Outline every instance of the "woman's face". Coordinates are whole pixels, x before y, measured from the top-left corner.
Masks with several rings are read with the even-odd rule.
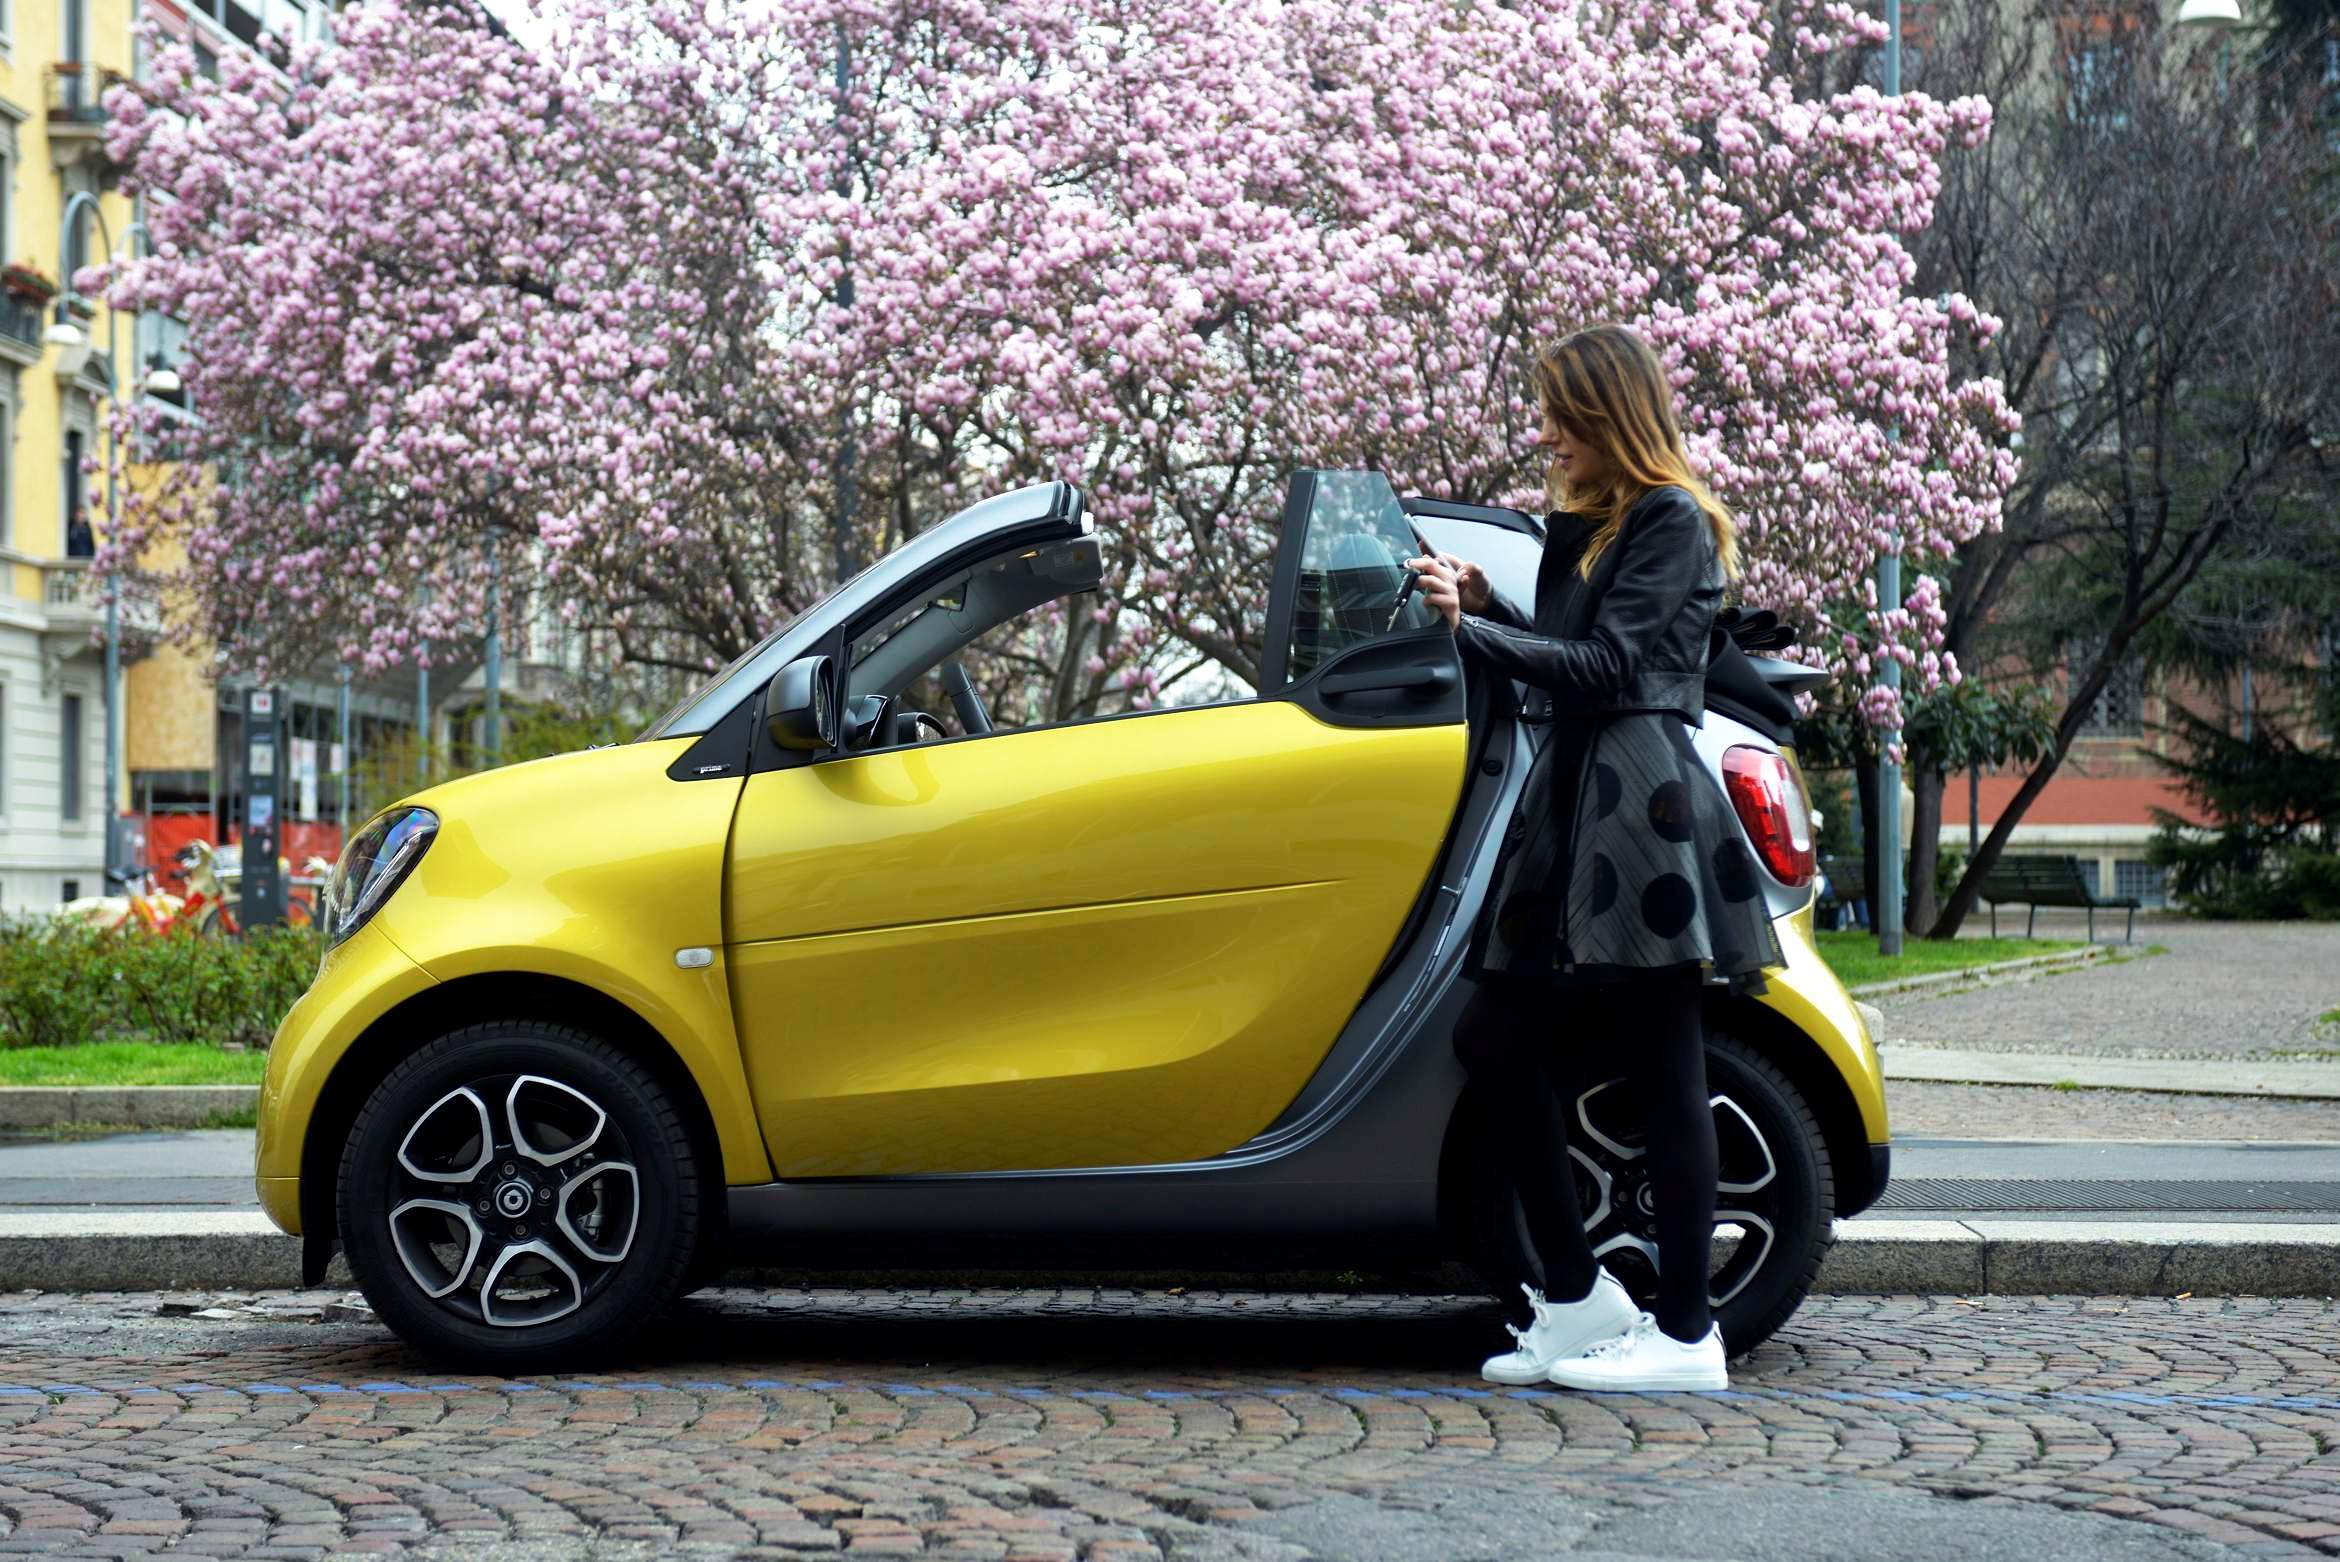
[[[1551,450],[1569,485],[1575,488],[1597,485],[1610,474],[1612,465],[1605,451],[1585,438],[1582,430],[1557,418],[1550,410],[1545,409],[1537,444]]]

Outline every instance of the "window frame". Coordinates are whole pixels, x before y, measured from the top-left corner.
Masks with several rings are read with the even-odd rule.
[[[857,658],[856,652],[864,638],[896,620],[887,640],[909,628],[927,609],[910,612],[914,604],[930,600],[953,582],[966,581],[1002,563],[1043,549],[1064,550],[1093,549],[1101,547],[1093,532],[1058,544],[1015,542],[992,553],[931,572],[893,592],[842,627],[833,655],[838,671],[838,698],[841,706],[854,698],[853,679],[857,667],[887,641],[882,639]],[[952,743],[1091,724],[1128,717],[1202,708],[1209,704],[1248,703],[1249,699],[1192,705],[1164,705],[1006,727],[976,733],[962,732],[922,741],[873,743],[859,749],[826,751],[815,762],[854,758],[907,748],[931,749]],[[954,651],[903,681],[888,698],[936,673],[942,665],[995,631],[1055,604],[1103,592],[1102,578],[1097,585],[1069,587],[989,623]]]

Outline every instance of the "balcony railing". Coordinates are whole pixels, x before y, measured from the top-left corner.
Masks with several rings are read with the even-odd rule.
[[[43,602],[50,634],[88,633],[103,626],[107,576],[91,569],[86,560],[72,559],[44,563]],[[159,604],[149,595],[132,590],[126,583],[117,605],[118,631],[126,641],[149,642],[160,630]]]
[[[48,67],[48,119],[52,125],[103,127],[108,117],[103,102],[105,91],[124,79],[119,72],[88,61],[57,61]]]
[[[43,349],[43,308],[39,302],[20,294],[0,292],[0,337],[37,353]]]

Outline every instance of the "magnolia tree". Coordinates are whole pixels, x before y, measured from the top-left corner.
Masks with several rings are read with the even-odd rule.
[[[1849,670],[1856,698],[1888,655],[1922,688],[1951,676],[1926,576],[1908,602],[1879,604],[1866,582],[1882,548],[1935,558],[1997,523],[2013,420],[1995,382],[1947,372],[1951,335],[1996,329],[1961,298],[1911,299],[1904,237],[1927,222],[1945,148],[1985,134],[1987,107],[1857,91],[1802,102],[1777,62],[1874,45],[1878,27],[1841,5],[1771,8],[1751,0],[1394,0],[1366,9],[1331,0],[761,0],[576,0],[545,11],[525,48],[455,4],[378,0],[343,13],[336,48],[204,77],[180,54],[115,103],[115,151],[151,204],[156,253],[110,278],[114,300],[188,321],[186,384],[200,417],[174,434],[183,462],[111,545],[125,562],[180,537],[190,628],[256,669],[331,657],[378,669],[475,630],[490,579],[547,592],[575,622],[612,630],[630,661],[694,668],[734,655],[849,571],[979,495],[1053,477],[1085,487],[1111,551],[1108,590],[1053,628],[1039,680],[1056,717],[1151,701],[1201,667],[1257,681],[1268,565],[1284,480],[1295,466],[1373,465],[1409,491],[1538,504],[1530,356],[1567,327],[1617,318],[1642,327],[1670,362],[1696,459],[1745,527],[1749,598],[1805,625],[1808,656]]]

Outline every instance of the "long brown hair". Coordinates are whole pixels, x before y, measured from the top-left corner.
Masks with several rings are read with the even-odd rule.
[[[1670,388],[1657,353],[1641,335],[1624,325],[1602,324],[1576,331],[1540,353],[1532,370],[1542,412],[1609,457],[1610,472],[1596,484],[1572,483],[1556,459],[1547,471],[1546,488],[1552,506],[1590,518],[1595,528],[1577,567],[1584,576],[1619,533],[1630,507],[1651,489],[1672,484],[1688,491],[1708,518],[1726,577],[1735,580],[1741,572],[1734,519],[1691,468],[1673,407]]]

